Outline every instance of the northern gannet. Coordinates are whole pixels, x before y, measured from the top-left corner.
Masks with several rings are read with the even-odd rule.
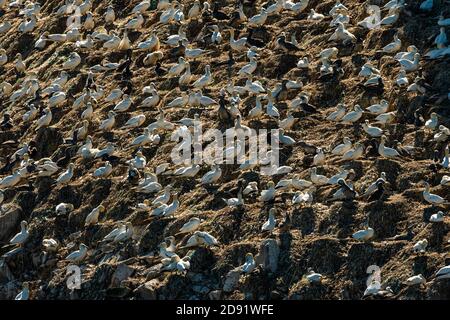
[[[356,41],[356,36],[347,30],[342,22],[338,22],[337,24],[337,28],[334,33],[330,36],[329,41],[343,41],[344,45],[345,44],[349,42],[353,42]]]
[[[382,134],[380,143],[378,147],[378,152],[380,155],[381,156],[387,158],[396,158],[400,157],[400,153],[396,150],[395,149],[386,147],[384,144],[386,141],[386,136],[383,135]]]
[[[313,202],[313,192],[315,191],[315,187],[311,187],[310,189],[304,192],[296,192],[293,197],[292,199],[292,203],[295,204],[307,203],[310,204]]]
[[[74,52],[71,52],[67,60],[62,64],[62,68],[66,70],[74,70],[81,62],[81,58],[78,53]]]
[[[74,251],[68,255],[65,259],[69,261],[77,263],[80,262],[87,256],[87,252],[88,248],[85,244],[81,243],[79,245],[79,250]]]
[[[115,237],[123,230],[124,224],[123,222],[119,222],[119,223],[118,227],[115,228],[108,234],[103,238],[103,241],[110,241],[114,240]]]
[[[418,274],[420,275],[417,275],[410,277],[406,280],[406,284],[409,286],[418,285],[426,283],[426,280],[422,274]]]
[[[185,167],[181,167],[174,171],[173,175],[180,177],[194,177],[200,170],[200,165],[197,165],[193,164],[193,165]]]
[[[380,25],[392,25],[396,23],[399,17],[399,8],[397,7],[392,7],[389,11],[387,15],[380,21]]]
[[[150,8],[151,2],[148,0],[144,0],[142,1],[133,7],[132,11],[133,15],[135,13],[140,13],[142,14]]]
[[[121,225],[119,230],[112,241],[116,243],[116,242],[120,242],[125,241],[132,237],[133,233],[132,226],[131,222],[126,222],[126,223]]]
[[[112,111],[112,110],[108,112],[108,118],[104,120],[101,121],[99,128],[101,131],[108,132],[114,127],[115,121],[116,112]]]
[[[245,37],[240,38],[235,40],[234,37],[234,31],[236,31],[232,28],[229,29],[230,35],[230,45],[233,50],[238,51],[247,51],[247,45],[246,47],[247,42],[247,38]]]
[[[342,167],[341,166],[338,173],[329,178],[327,184],[334,185],[338,184],[339,179],[346,179],[351,171],[347,170]]]
[[[196,217],[193,217],[189,219],[189,221],[184,224],[183,225],[180,229],[178,233],[179,234],[189,233],[194,231],[198,229],[200,225],[202,220]]]
[[[387,112],[389,107],[389,103],[387,100],[383,99],[377,104],[374,104],[365,109],[373,114],[378,115]]]
[[[414,253],[424,253],[426,250],[427,245],[428,247],[428,240],[426,239],[422,239],[415,243],[412,249]]]
[[[55,207],[55,211],[57,215],[65,215],[69,213],[74,210],[74,205],[70,203],[64,203],[62,202]]]
[[[183,27],[181,27],[178,29],[178,33],[173,35],[170,35],[164,43],[170,46],[175,47],[179,45],[179,43],[183,41],[183,40],[187,40],[187,37],[185,31]]]
[[[121,101],[116,104],[113,110],[116,112],[122,112],[126,111],[131,107],[132,101],[128,94],[123,94],[122,99]]]
[[[299,2],[295,3],[291,2],[290,0],[286,0],[284,4],[284,8],[288,10],[293,11],[296,13],[300,13],[304,11],[307,7],[309,3],[309,0],[300,0]]]
[[[0,180],[0,188],[5,188],[15,186],[21,179],[21,177],[19,171],[17,170],[11,175],[7,176]]]
[[[419,53],[415,53],[413,57],[413,60],[410,60],[406,58],[400,58],[398,61],[403,69],[407,72],[412,72],[417,70],[419,66],[420,55]]]
[[[261,230],[264,231],[269,231],[269,232],[273,231],[276,225],[276,218],[275,220],[276,209],[274,208],[269,209],[268,220],[262,225]]]
[[[425,201],[433,205],[433,206],[436,205],[446,204],[450,203],[445,200],[445,199],[438,195],[430,193],[430,186],[428,182],[424,182],[425,188],[425,189],[423,192],[423,197]]]
[[[105,22],[107,24],[112,24],[115,20],[116,17],[115,14],[114,8],[112,4],[111,4],[109,5],[108,5],[107,9],[103,16],[104,16]]]
[[[372,65],[371,61],[367,62],[362,66],[360,71],[358,75],[361,77],[364,77],[369,78],[375,75],[379,75],[380,73],[380,71]]]
[[[29,237],[28,225],[26,221],[21,221],[20,225],[21,229],[21,231],[14,236],[9,242],[11,244],[22,246],[26,241]]]
[[[171,196],[173,197],[172,203],[165,208],[163,214],[164,217],[170,217],[174,215],[180,206],[177,193],[175,193]]]
[[[249,63],[245,65],[238,71],[238,75],[245,76],[250,76],[256,70],[257,66],[257,62],[255,58],[253,57],[251,57]]]
[[[448,265],[441,268],[437,271],[435,275],[436,279],[446,279],[450,278],[450,265]]]
[[[123,36],[118,45],[117,49],[122,51],[126,51],[130,49],[131,48],[131,44],[130,40],[128,36],[128,32],[129,31],[125,30]]]
[[[353,147],[347,151],[342,155],[342,159],[345,160],[356,160],[362,157],[364,153],[364,145],[359,142],[356,142]]]
[[[285,130],[290,130],[295,123],[296,123],[298,119],[294,117],[290,111],[288,109],[286,116],[286,118],[282,120],[278,120],[278,124],[279,128],[281,128]]]
[[[56,92],[49,98],[48,103],[48,107],[51,108],[58,106],[64,103],[66,99],[66,96],[65,92],[59,91],[60,92]]]
[[[188,19],[193,20],[193,19],[197,19],[200,16],[201,12],[201,4],[199,0],[195,0],[191,8],[189,9],[188,14]]]
[[[325,160],[325,156],[324,152],[322,148],[318,148],[317,150],[317,154],[314,156],[313,160],[313,164],[314,166],[318,166],[324,164]]]
[[[85,222],[85,226],[88,226],[98,224],[99,214],[105,212],[105,208],[103,205],[99,205],[90,212],[86,217]]]
[[[108,161],[106,161],[104,166],[101,167],[95,170],[92,175],[95,177],[102,177],[102,178],[106,177],[110,175],[112,171],[112,166],[110,162]]]
[[[214,166],[213,164],[212,170],[208,171],[201,179],[201,184],[212,184],[218,181],[220,178],[222,174],[222,171],[219,165],[215,164]]]
[[[397,34],[395,34],[394,37],[394,41],[390,43],[382,48],[382,51],[386,53],[393,53],[398,52],[401,48],[402,43]]]
[[[262,190],[261,193],[260,200],[264,202],[272,201],[275,197],[276,192],[275,185],[273,181],[269,181],[267,185],[268,189],[266,190]]]
[[[57,251],[60,245],[58,241],[52,238],[44,238],[42,241],[42,246],[45,252],[49,252],[48,253]]]
[[[56,181],[58,185],[64,185],[69,183],[73,176],[73,170],[75,165],[72,163],[71,162],[68,166],[68,169],[59,176]]]
[[[440,183],[440,185],[449,186],[450,186],[450,176],[446,175],[444,175],[441,180]]]
[[[424,11],[431,11],[433,8],[434,3],[433,2],[435,1],[431,0],[425,0],[421,3],[419,8]]]
[[[145,122],[146,118],[144,114],[140,114],[130,118],[122,127],[122,129],[125,129],[136,128],[140,126]]]
[[[291,137],[284,134],[285,130],[281,128],[279,130],[279,136],[278,138],[280,143],[287,145],[291,145],[295,144],[295,140]]]
[[[247,253],[245,257],[245,262],[241,267],[240,265],[239,270],[243,273],[248,274],[252,272],[256,267],[256,263],[255,261],[252,253]]]
[[[15,68],[16,72],[20,74],[25,72],[26,70],[26,66],[24,62],[23,61],[22,55],[19,53],[17,53],[15,57],[16,59],[15,64]]]
[[[353,123],[357,121],[362,117],[363,111],[359,105],[355,105],[354,108],[354,110],[349,112],[346,114],[344,116],[341,120],[341,123],[345,124],[349,124]]]
[[[308,69],[309,67],[309,61],[308,57],[302,57],[304,58],[300,58],[297,64],[297,68],[302,69]]]
[[[244,205],[244,203],[242,195],[242,189],[240,188],[237,194],[237,198],[233,198],[227,199],[222,198],[223,201],[230,207],[239,207]]]
[[[375,126],[370,125],[369,120],[365,120],[365,123],[362,124],[363,131],[364,130],[369,136],[374,137],[380,137],[383,135],[383,131],[382,129]]]
[[[211,38],[211,42],[214,44],[220,44],[222,41],[222,36],[217,25],[213,25],[211,26],[213,33],[212,31]]]
[[[310,178],[312,183],[319,186],[327,184],[328,180],[328,179],[326,176],[317,174],[317,169],[318,168],[314,167],[310,169]]]
[[[28,300],[29,298],[29,286],[28,282],[23,282],[22,285],[22,291],[18,294],[16,295],[15,300]]]
[[[258,189],[257,182],[253,181],[251,182],[249,182],[247,186],[244,189],[242,193],[244,194],[242,195],[249,195],[249,194],[254,192],[258,192]]]
[[[326,17],[322,14],[318,13],[313,9],[310,9],[310,13],[308,15],[307,20],[319,21],[325,18]]]
[[[430,119],[425,122],[425,127],[431,130],[435,130],[438,126],[439,123],[437,113],[433,112],[430,115]]]
[[[353,234],[352,237],[353,238],[360,241],[367,241],[373,237],[374,235],[374,229],[371,228],[367,226],[366,225],[365,229],[361,230],[358,231]]]
[[[286,37],[284,33],[282,33],[282,35],[278,37],[276,43],[278,48],[281,48],[284,52],[294,54],[298,51],[301,50],[298,46],[293,43],[286,40]]]
[[[308,268],[308,271],[306,275],[306,279],[307,279],[309,283],[313,283],[320,282],[322,278],[322,275],[319,273],[314,272],[312,268]]]
[[[450,18],[444,18],[444,17],[442,14],[439,18],[438,23],[439,26],[450,26]]]
[[[157,35],[153,33],[152,33],[150,37],[146,40],[138,43],[137,48],[137,49],[142,50],[147,50],[151,52],[152,53],[159,52],[161,51],[157,51],[160,49],[160,41]]]
[[[198,79],[193,83],[193,87],[200,89],[205,87],[213,82],[213,80],[210,69],[210,65],[206,65],[205,68],[205,73]]]
[[[252,81],[252,79],[247,79],[245,85],[245,89],[249,92],[255,94],[263,93],[266,92],[266,91],[262,85],[257,81]]]
[[[396,112],[394,111],[392,112],[382,113],[375,118],[376,122],[373,123],[375,123],[385,125],[391,123],[395,120],[396,116]]]
[[[339,103],[336,107],[336,110],[329,114],[326,119],[330,121],[339,121],[343,118],[346,113],[346,108],[344,104],[343,103]]]
[[[49,126],[51,122],[52,118],[52,113],[49,107],[46,107],[44,110],[44,115],[39,118],[36,123],[37,123],[37,125],[35,131],[37,131],[41,128]]]
[[[264,8],[262,8],[259,14],[257,14],[252,17],[248,19],[248,21],[247,25],[251,27],[258,27],[264,25],[265,21],[266,22],[268,15],[268,13],[266,9]]]

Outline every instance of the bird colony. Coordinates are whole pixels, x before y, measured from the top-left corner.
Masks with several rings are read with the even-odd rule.
[[[450,299],[449,223],[450,197],[449,143],[450,139],[450,2],[446,0],[298,0],[145,1],[53,0],[0,0],[0,299]],[[278,129],[278,150],[267,149],[266,160],[277,150],[280,163],[265,175],[258,169],[265,162],[173,164],[170,154],[179,147],[179,138],[189,134],[198,120],[205,129]],[[224,146],[223,153],[232,157],[238,152],[238,146]],[[200,148],[213,142],[204,140]]]

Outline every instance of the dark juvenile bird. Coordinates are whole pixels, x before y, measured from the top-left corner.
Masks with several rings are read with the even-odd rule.
[[[128,64],[122,72],[121,75],[121,80],[122,82],[129,81],[132,77],[133,74],[132,73],[130,69],[130,67]]]
[[[220,121],[224,123],[228,123],[232,122],[233,118],[230,112],[226,106],[227,102],[224,94],[221,94],[219,98],[219,102],[218,115]]]
[[[128,169],[127,180],[129,183],[134,185],[138,184],[140,178],[140,174],[138,170],[134,166],[130,166]]]
[[[186,46],[180,41],[178,46],[174,48],[171,49],[169,54],[170,54],[171,57],[175,57],[177,58],[185,55]]]
[[[366,91],[375,95],[381,95],[384,91],[384,83],[381,76],[377,78],[377,83],[373,84],[367,84],[367,85],[363,83],[358,84],[358,87],[360,87],[364,89]]]
[[[409,225],[406,232],[398,235],[396,235],[390,238],[385,239],[388,240],[393,240],[397,241],[402,240],[411,241],[414,237],[414,232],[413,234],[412,229]]]
[[[274,97],[277,102],[283,101],[287,99],[287,95],[289,90],[288,90],[286,86],[288,82],[288,80],[284,79],[283,81],[282,79],[281,88],[275,93]]]
[[[441,163],[441,152],[440,154],[439,150],[436,149],[433,151],[433,155],[432,158],[433,162],[434,163],[430,164],[429,168],[432,172],[437,173],[442,167],[440,161]]]
[[[222,21],[223,20],[229,20],[230,18],[227,14],[222,11],[219,10],[220,3],[216,2],[215,1],[212,14],[215,19],[218,20]]]
[[[88,75],[86,79],[85,88],[88,89],[94,89],[96,88],[96,84],[94,82],[93,73],[89,72],[88,71]]]
[[[282,232],[286,232],[290,229],[291,225],[291,217],[289,213],[286,213],[286,214],[283,221],[281,223],[279,227],[279,230]]]
[[[132,63],[132,58],[131,60],[132,53],[132,49],[128,49],[127,51],[125,60],[118,66],[117,70],[118,72],[122,72],[125,69],[130,67]]]
[[[11,116],[7,113],[6,112],[3,116],[3,119],[0,125],[0,128],[4,131],[5,131],[9,130],[13,128],[13,124],[11,120]]]
[[[233,67],[235,63],[235,62],[232,51],[231,49],[228,53],[228,58],[229,56],[227,63],[227,69],[228,77],[231,78],[233,73]]]
[[[318,112],[316,107],[310,104],[309,103],[309,99],[308,97],[304,95],[300,95],[300,97],[299,97],[301,101],[300,105],[299,105],[303,112],[308,113],[316,113]]]
[[[408,148],[401,145],[401,143],[399,141],[395,140],[394,143],[398,152],[399,152],[401,156],[406,157],[411,157],[412,155],[411,150],[407,149],[413,147],[408,147]]]
[[[167,73],[167,69],[163,67],[162,67],[160,62],[157,62],[155,68],[155,73],[160,77],[166,74]]]
[[[285,35],[281,35],[277,40],[277,45],[287,53],[295,53],[301,50],[301,49],[292,43],[287,41]]]
[[[317,152],[317,147],[313,145],[309,144],[302,140],[298,142],[298,144],[302,150],[306,153],[311,155],[315,155]]]
[[[231,17],[228,23],[228,25],[234,27],[232,28],[237,28],[243,22],[244,22],[241,18],[241,16],[238,10],[236,10],[231,13]],[[239,6],[242,6],[242,4],[239,4]]]
[[[345,200],[351,200],[355,198],[356,194],[356,192],[346,183],[344,179],[339,179],[338,182],[339,187],[340,185],[340,189],[345,198]]]
[[[262,40],[253,38],[254,29],[250,29],[247,38],[247,42],[250,46],[254,46],[260,48],[261,48],[265,46],[265,44]]]
[[[36,143],[34,140],[31,140],[29,143],[28,152],[28,156],[29,154],[30,158],[35,159],[37,156],[38,150],[37,152]]]
[[[417,127],[422,127],[424,123],[423,113],[423,109],[421,105],[420,107],[415,110],[413,114],[414,118],[414,125]]]
[[[384,194],[385,190],[384,186],[384,182],[381,180],[379,180],[376,182],[377,190],[369,196],[368,201],[368,202],[377,201],[381,200]]]
[[[126,80],[121,82],[122,86],[125,87],[124,92],[123,90],[124,94],[131,95],[133,90],[133,86],[131,81],[130,80]]]

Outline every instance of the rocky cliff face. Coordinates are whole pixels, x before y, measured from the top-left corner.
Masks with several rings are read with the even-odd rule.
[[[113,63],[125,59],[126,51],[106,51],[98,40],[92,49],[77,48],[74,43],[50,43],[42,50],[34,49],[34,43],[43,33],[58,34],[65,32],[67,16],[54,14],[65,1],[39,1],[41,8],[36,28],[30,33],[19,33],[19,9],[1,9],[0,23],[11,22],[11,30],[0,34],[0,46],[6,50],[9,62],[0,67],[0,82],[7,81],[18,91],[26,77],[35,74],[43,90],[60,74],[62,64],[73,50],[81,56],[81,64],[69,72],[69,80],[65,87],[66,101],[51,109],[53,116],[50,126],[35,131],[36,122],[24,123],[27,97],[12,103],[5,93],[0,99],[0,114],[10,113],[13,127],[0,130],[0,161],[4,167],[8,159],[24,142],[35,141],[34,161],[49,156],[62,170],[50,177],[39,177],[34,173],[13,187],[4,188],[4,211],[0,215],[0,254],[13,250],[7,241],[19,231],[21,219],[28,221],[30,237],[18,253],[0,259],[0,299],[11,299],[20,291],[23,282],[29,282],[31,299],[361,299],[366,288],[367,268],[372,264],[380,267],[383,287],[393,289],[384,298],[409,299],[450,299],[449,280],[435,280],[434,273],[449,262],[449,220],[435,224],[429,222],[429,217],[440,210],[448,213],[449,207],[432,207],[423,200],[421,180],[429,180],[433,191],[450,201],[450,187],[438,184],[449,169],[433,169],[433,150],[442,150],[446,143],[433,141],[434,131],[414,125],[414,113],[419,107],[425,120],[433,110],[440,115],[440,123],[449,127],[450,100],[436,98],[447,94],[450,87],[450,59],[421,60],[419,70],[407,75],[410,83],[420,74],[431,87],[425,94],[412,93],[394,85],[400,66],[393,56],[379,51],[398,34],[404,50],[414,44],[422,55],[430,49],[439,30],[436,19],[441,13],[450,17],[449,3],[436,0],[432,12],[423,13],[418,8],[422,1],[409,0],[395,24],[372,30],[356,25],[366,17],[366,4],[384,5],[384,1],[342,0],[351,18],[348,28],[356,37],[356,41],[346,44],[327,41],[336,28],[329,26],[332,18],[327,14],[336,2],[311,0],[305,12],[295,14],[286,10],[269,16],[263,27],[256,27],[252,36],[264,42],[253,77],[270,89],[283,79],[302,80],[304,88],[288,92],[287,100],[276,103],[282,119],[286,116],[289,103],[301,91],[308,92],[318,114],[293,113],[300,120],[286,133],[293,138],[326,149],[327,161],[317,172],[331,178],[342,164],[354,170],[353,185],[360,193],[385,171],[389,185],[382,200],[369,202],[365,197],[346,201],[328,202],[335,186],[318,187],[311,205],[293,205],[291,191],[278,191],[274,201],[266,205],[256,196],[245,197],[245,206],[238,208],[228,208],[222,198],[236,197],[239,182],[257,181],[259,191],[265,189],[270,177],[239,170],[238,165],[222,165],[223,174],[218,183],[209,187],[201,186],[199,178],[210,169],[204,164],[196,178],[158,177],[162,186],[172,184],[180,199],[180,206],[174,218],[154,218],[134,208],[145,199],[154,197],[136,191],[127,179],[127,161],[133,158],[138,148],[129,147],[134,138],[142,133],[144,127],[155,121],[159,113],[158,108],[143,108],[141,104],[146,97],[142,89],[153,82],[162,99],[159,107],[165,110],[166,119],[172,122],[199,114],[204,127],[224,129],[233,125],[219,122],[217,108],[166,108],[167,104],[181,94],[178,77],[158,76],[154,67],[144,65],[145,51],[132,50],[132,108],[116,117],[116,124],[112,132],[103,132],[97,129],[114,105],[101,98],[95,104],[89,130],[96,148],[103,149],[108,142],[115,142],[117,153],[112,162],[114,172],[107,178],[94,178],[91,173],[105,162],[101,159],[84,160],[76,151],[84,143],[71,144],[73,130],[82,126],[80,116],[86,107],[73,107],[75,100],[83,94],[88,69],[106,59]],[[370,147],[372,141],[360,127],[327,121],[326,117],[340,102],[352,107],[358,103],[363,109],[384,98],[390,102],[389,111],[399,110],[396,121],[383,127],[392,147],[394,140],[416,147],[413,155],[396,160],[382,158],[374,149],[355,161],[343,161],[329,152],[346,137]],[[218,21],[210,14],[186,23],[186,36],[193,46],[208,49],[207,56],[190,60],[191,72],[198,77],[210,65],[214,82],[203,92],[218,102],[220,89],[228,84],[227,67],[229,46],[228,20]],[[168,237],[176,234],[191,217],[203,219],[200,229],[213,235],[220,244],[214,247],[182,248],[191,234],[176,236],[178,256],[191,255],[188,273],[162,272],[157,247]],[[162,12],[147,9],[142,29],[128,33],[133,48],[154,33],[161,39],[162,67],[169,68],[179,59],[163,41],[178,30],[178,23],[156,25]],[[122,30],[139,1],[111,1],[117,18],[114,26],[105,24],[103,16],[108,2],[93,0],[92,7],[96,30]],[[308,181],[312,158],[297,143],[281,149],[281,164],[294,168],[291,174],[272,177],[275,183],[296,174]],[[161,143],[141,148],[147,159],[147,171],[153,172],[157,165],[170,161],[168,155],[176,143],[170,140],[171,131],[161,131]],[[78,264],[81,269],[81,290],[69,290],[66,255],[78,248],[80,242],[89,247],[87,258]],[[339,49],[342,71],[339,76],[320,77],[320,51],[334,46]],[[384,81],[383,92],[367,90],[358,85],[366,81],[357,74],[369,59],[379,69]],[[268,116],[248,121],[247,114],[255,105],[255,97],[243,93],[240,108],[244,124],[256,129],[277,127],[277,122]],[[122,85],[120,71],[95,72],[93,81],[107,93]],[[107,244],[103,239],[121,221],[132,223],[133,238],[116,244]],[[276,48],[275,41],[282,32],[295,33],[301,51],[289,55]],[[247,276],[232,271],[243,263],[248,252],[255,255],[258,267]],[[74,177],[66,187],[55,184],[55,180],[71,161],[75,164]],[[260,231],[271,207],[277,208],[277,226],[271,234]],[[101,203],[106,209],[96,225],[84,227],[85,217]],[[376,233],[370,241],[360,242],[350,237],[367,223]],[[141,127],[128,130],[120,129],[130,117],[144,113],[147,118]],[[208,24],[218,24],[224,38],[219,46],[210,43]],[[248,18],[259,12],[263,1],[244,1],[244,12]],[[44,238],[54,238],[61,244],[56,252],[45,253],[42,244]],[[19,52],[27,66],[25,74],[16,74],[13,59]],[[234,74],[248,62],[245,52],[235,52]],[[427,281],[423,285],[406,286],[406,279],[421,273]],[[309,268],[323,275],[321,283],[309,283],[305,277]],[[228,15],[236,9],[234,1],[214,1]],[[426,252],[413,254],[413,244],[422,239],[429,240]],[[65,214],[56,214],[55,207],[62,202],[73,204],[74,210]],[[307,20],[311,8],[326,16],[322,21]],[[295,67],[303,56],[309,57],[310,67],[306,70]],[[240,37],[248,34],[247,22],[236,25]],[[235,85],[245,86],[246,77],[233,75]],[[183,1],[185,16],[195,1]],[[288,227],[279,228],[286,216],[291,217]],[[10,168],[0,174],[1,179],[13,172]],[[372,116],[364,114],[362,120],[374,121]],[[48,98],[42,98],[41,105],[48,106]],[[81,28],[83,40],[89,32]]]

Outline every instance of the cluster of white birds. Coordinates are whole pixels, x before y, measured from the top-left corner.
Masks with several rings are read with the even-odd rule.
[[[45,84],[36,63],[18,52],[13,59],[7,55],[7,49],[0,47],[0,68],[12,68],[17,76],[16,84],[3,81],[0,85],[0,98],[8,113],[22,104],[28,109],[20,117],[22,123],[35,132],[62,123],[73,126],[73,135],[65,140],[76,144],[76,154],[65,168],[61,168],[56,159],[47,157],[37,160],[32,158],[33,147],[30,142],[25,142],[7,158],[15,164],[10,173],[0,178],[0,212],[5,211],[3,191],[39,177],[54,177],[56,187],[84,181],[86,175],[80,175],[83,161],[103,161],[88,173],[93,179],[115,179],[120,171],[114,158],[126,153],[124,163],[129,167],[125,179],[136,180],[132,191],[147,197],[132,209],[147,213],[149,218],[178,219],[183,216],[179,198],[182,194],[176,191],[172,183],[164,185],[167,177],[175,181],[198,178],[199,184],[204,186],[219,185],[224,179],[224,168],[217,161],[199,178],[204,165],[191,164],[175,167],[165,162],[149,170],[152,161],[145,156],[144,148],[149,147],[162,151],[165,133],[174,132],[171,143],[187,135],[201,115],[173,121],[166,118],[166,110],[209,109],[219,105],[218,113],[221,121],[234,123],[234,130],[250,131],[249,121],[274,120],[279,130],[280,149],[299,147],[313,158],[306,174],[295,173],[295,167],[286,165],[272,167],[269,175],[282,178],[268,181],[266,189],[258,190],[259,183],[252,181],[239,187],[236,197],[222,200],[230,208],[242,208],[258,194],[257,200],[268,214],[260,228],[263,234],[276,232],[280,224],[277,218],[281,211],[272,205],[279,195],[291,192],[293,206],[313,205],[320,191],[330,187],[335,189],[326,200],[335,201],[373,198],[380,200],[390,177],[383,173],[368,185],[362,185],[358,194],[352,180],[356,173],[350,168],[353,160],[367,160],[365,142],[343,137],[342,143],[317,147],[296,139],[287,134],[299,120],[296,114],[314,114],[324,122],[336,123],[344,128],[360,128],[376,146],[376,151],[380,157],[404,163],[414,150],[412,146],[391,145],[389,140],[390,126],[398,120],[395,102],[386,95],[365,108],[356,103],[349,108],[342,102],[325,115],[310,103],[312,94],[306,90],[305,78],[288,79],[269,88],[269,79],[259,76],[263,67],[259,61],[268,49],[250,34],[245,37],[236,36],[236,28],[216,22],[204,26],[200,35],[193,40],[188,40],[189,22],[202,20],[206,14],[218,21],[230,18],[214,3],[195,0],[189,8],[177,1],[161,0],[156,2],[145,0],[132,7],[130,19],[118,19],[114,5],[101,6],[102,10],[95,8],[92,0],[67,0],[50,15],[67,20],[63,33],[38,32],[44,17],[39,2],[0,1],[0,9],[9,13],[16,12],[17,23],[5,19],[0,25],[0,36],[12,34],[27,34],[35,36],[34,49],[38,51],[51,48],[55,53],[49,62],[58,73]],[[396,24],[406,4],[404,0],[391,0],[382,6],[368,5],[366,18],[352,25],[351,10],[338,0],[328,12],[317,12],[310,7],[306,19],[310,23],[319,23],[328,18],[330,22],[326,40],[330,44],[321,50],[315,62],[311,56],[297,57],[302,45],[293,32],[288,41],[284,32],[275,39],[272,54],[280,51],[298,58],[297,69],[305,74],[313,70],[316,62],[320,77],[337,77],[341,71],[339,65],[341,49],[356,45],[361,40],[350,31],[355,25],[368,29],[385,28]],[[379,60],[366,60],[357,72],[364,88],[378,90],[390,81],[404,93],[425,94],[429,90],[420,75],[421,54],[416,46],[410,45],[402,53],[401,33],[396,33],[392,41],[378,52],[383,57],[392,59],[399,68],[399,73],[388,79],[380,68]],[[219,242],[211,233],[199,230],[203,220],[192,216],[179,230],[177,234],[166,239],[159,245],[159,254],[148,256],[160,259],[162,271],[188,272],[191,251],[182,258],[175,251],[199,246],[210,247],[218,246]],[[265,28],[269,17],[291,14],[298,19],[299,14],[308,12],[309,1],[276,0],[247,18],[242,2],[236,8],[232,20],[246,26],[248,31]],[[159,82],[151,82],[142,89],[143,99],[138,99],[128,87],[131,83],[124,72],[131,68],[131,52],[144,53],[142,64],[169,78],[177,79],[177,89],[165,96]],[[216,53],[222,43],[230,46],[229,69],[238,60],[244,63],[237,71],[231,70],[228,82],[217,93],[221,100],[210,96],[212,87],[219,81],[212,74],[213,63],[205,64],[203,74],[193,74],[191,69],[199,60]],[[440,30],[434,41],[435,47],[422,55],[428,59],[441,59],[450,54],[446,33],[450,20],[440,15],[438,22]],[[102,242],[116,245],[137,237],[132,223],[126,219],[114,223]],[[102,203],[91,209],[84,219],[84,229],[97,225],[111,225],[107,219],[108,202],[106,198]],[[437,113],[432,113],[423,127],[433,133],[433,141],[445,143],[450,135],[450,129],[440,123]],[[86,68],[91,52],[98,49],[104,54],[127,53],[127,59],[112,63],[107,58]],[[42,242],[43,251],[47,254],[66,252],[67,242],[45,237]],[[449,205],[448,200],[430,191],[430,185],[424,181],[423,200],[434,206]],[[83,263],[89,256],[89,246],[79,242],[78,249],[64,257],[68,262]],[[10,240],[11,245],[23,248],[31,233],[27,221],[21,221],[21,231]],[[102,86],[102,75],[120,71],[128,86]],[[259,166],[269,163],[275,150],[269,150],[258,163],[246,161],[239,166],[238,172],[252,171]],[[365,222],[364,228],[353,233],[352,237],[358,241],[371,241],[377,232]],[[58,114],[67,107],[78,112],[81,121],[75,125]],[[120,138],[132,135],[129,145],[110,141],[103,145],[99,135],[106,136],[111,133]],[[246,275],[258,267],[252,254],[248,253],[240,270]],[[74,205],[62,202],[55,207],[56,215],[66,215],[75,210]],[[223,149],[224,157],[235,157],[241,150],[240,143]],[[81,92],[72,92],[80,72],[86,76],[86,84]],[[254,96],[255,105],[244,115],[242,97]],[[320,282],[323,276],[309,268],[305,278],[310,282]],[[285,118],[279,103],[294,91],[298,94],[288,102]],[[164,37],[159,28],[167,25],[178,26],[177,32]],[[430,223],[444,223],[444,211],[439,211],[430,217]],[[424,238],[413,247],[415,252],[424,252],[428,243]],[[167,61],[172,52],[176,52],[177,60],[165,70],[161,64]],[[439,166],[449,169],[448,145]],[[433,1],[425,0],[419,9],[428,13],[433,7]],[[155,26],[147,26],[152,11],[160,15]],[[435,273],[437,278],[450,277],[448,266]],[[30,295],[27,282],[17,299],[26,299]],[[422,275],[407,279],[408,284],[424,283]],[[325,176],[325,169],[336,165],[340,166],[332,176]],[[443,175],[441,185],[450,186],[450,175]],[[174,237],[190,235],[177,245]],[[134,34],[145,34],[146,38],[135,39]],[[204,48],[195,47],[201,41],[206,43]],[[62,60],[60,48],[66,49]],[[157,115],[152,117],[149,111],[156,111]]]

